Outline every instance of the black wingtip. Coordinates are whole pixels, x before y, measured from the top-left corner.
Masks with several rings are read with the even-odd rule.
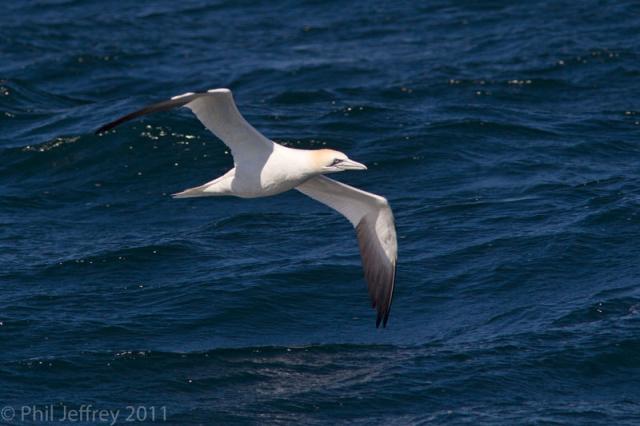
[[[192,93],[179,96],[147,106],[137,111],[128,114],[99,128],[95,133],[97,135],[108,131],[125,122],[147,114],[164,111],[174,108],[183,106],[200,96],[207,95],[208,91],[204,93]]]
[[[114,128],[123,122],[131,119],[136,117],[138,112],[130,114],[129,114],[116,120],[106,124],[102,126],[98,129],[95,131],[95,135],[99,135],[108,131]]]
[[[99,135],[110,130],[116,126],[112,126],[110,122],[109,124],[103,126],[98,129],[94,132],[95,135]]]
[[[376,319],[376,328],[380,328],[379,327],[381,323],[383,328],[386,328],[387,324],[389,318],[390,310],[385,311],[387,312],[381,313],[383,312],[378,312]]]

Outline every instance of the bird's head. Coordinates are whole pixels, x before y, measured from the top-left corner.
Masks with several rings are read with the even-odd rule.
[[[365,165],[349,159],[347,155],[339,151],[327,149],[313,151],[313,153],[315,162],[321,173],[330,173],[339,172],[347,170],[366,170],[367,168]]]

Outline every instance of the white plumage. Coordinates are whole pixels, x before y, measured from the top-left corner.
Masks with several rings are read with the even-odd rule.
[[[249,124],[237,109],[231,91],[227,89],[216,89],[201,93],[187,93],[147,107],[118,119],[100,128],[96,133],[102,133],[124,122],[146,114],[184,106],[190,109],[204,125],[230,148],[234,159],[234,167],[224,175],[202,185],[173,195],[177,198],[230,195],[245,198],[262,197],[277,194],[294,188],[314,199],[331,207],[346,217],[356,229],[366,279],[373,306],[377,309],[376,326],[387,323],[394,289],[397,254],[397,243],[393,214],[386,199],[333,180],[322,175],[347,170],[363,170],[367,167],[350,159],[343,153],[329,149],[313,150],[303,150],[286,147],[269,140]]]

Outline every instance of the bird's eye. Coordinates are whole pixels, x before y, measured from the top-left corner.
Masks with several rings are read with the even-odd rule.
[[[337,159],[334,159],[332,163],[331,162],[330,166],[334,166],[342,162],[344,160],[340,159],[336,158]]]

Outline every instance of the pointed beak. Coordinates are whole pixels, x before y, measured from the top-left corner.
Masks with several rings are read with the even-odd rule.
[[[336,165],[336,167],[341,169],[344,170],[367,170],[367,168],[365,165],[349,159],[345,160],[343,160],[343,161]]]

